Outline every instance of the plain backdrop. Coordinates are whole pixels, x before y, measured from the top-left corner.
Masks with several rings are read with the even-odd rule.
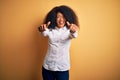
[[[37,29],[43,21],[46,15],[53,7],[61,5],[65,5],[69,6],[75,11],[78,16],[80,24],[80,27],[79,34],[78,38],[72,40],[72,42],[70,50],[71,64],[70,75],[70,80],[120,80],[120,0],[0,0],[0,80],[42,80],[41,72],[41,68],[42,64],[47,48],[47,38],[42,37],[38,31],[38,29]]]

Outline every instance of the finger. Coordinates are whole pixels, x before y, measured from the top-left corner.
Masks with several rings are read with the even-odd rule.
[[[67,22],[67,24],[69,28],[71,24],[67,21],[66,24]]]
[[[73,33],[76,31],[74,27],[71,28],[73,29],[69,30]]]
[[[41,31],[40,27],[38,27],[38,30]]]
[[[46,27],[48,27],[51,23],[49,20]]]
[[[78,30],[78,27],[76,26],[73,27],[74,32]]]
[[[44,31],[47,27],[47,24],[43,24],[43,29]]]
[[[75,24],[71,24],[70,27],[70,29],[73,29],[74,25]]]
[[[71,28],[71,29],[73,32],[75,28],[74,27],[73,25]]]
[[[75,31],[76,30],[78,30],[78,26],[74,24]]]
[[[40,28],[41,31],[43,26],[43,25],[41,25]]]
[[[39,31],[42,32],[43,31],[42,28],[43,25],[42,24],[39,28]]]

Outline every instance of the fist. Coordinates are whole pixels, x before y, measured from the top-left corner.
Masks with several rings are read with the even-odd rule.
[[[38,31],[42,32],[46,30],[50,24],[51,23],[50,21],[46,24],[39,25],[41,26],[37,28],[40,30]]]
[[[72,24],[67,21],[68,28],[71,30],[69,31],[73,33],[76,32],[78,30],[78,26],[76,24]]]

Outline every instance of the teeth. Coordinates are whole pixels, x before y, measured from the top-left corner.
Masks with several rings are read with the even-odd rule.
[[[63,22],[60,22],[61,25]]]

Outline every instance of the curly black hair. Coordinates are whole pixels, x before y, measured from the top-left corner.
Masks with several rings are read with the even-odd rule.
[[[79,25],[78,18],[75,13],[70,7],[64,5],[58,6],[55,7],[49,12],[48,13],[46,16],[45,21],[44,19],[44,24],[47,24],[49,20],[51,23],[48,28],[50,29],[50,28],[54,29],[57,24],[56,21],[57,14],[58,12],[62,13],[66,20],[67,21],[71,23],[76,24],[78,27]],[[66,24],[66,26],[67,26],[67,25]]]

